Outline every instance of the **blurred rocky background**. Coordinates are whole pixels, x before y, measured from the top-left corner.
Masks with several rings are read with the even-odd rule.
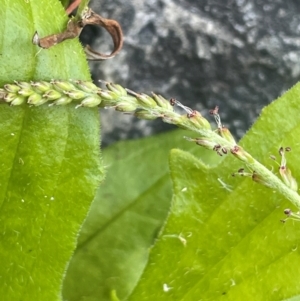
[[[101,62],[90,62],[94,81],[100,79],[120,84],[137,92],[149,93],[153,91],[169,98],[174,97],[186,105],[196,109],[209,118],[208,110],[219,104],[223,123],[230,128],[236,137],[241,138],[257,117],[263,107],[279,96],[297,82],[300,76],[300,2],[295,0],[146,0],[92,0],[90,5],[94,11],[106,18],[115,19],[121,24],[125,38],[123,50],[113,59]],[[117,140],[144,136],[173,128],[158,121],[147,122],[110,110],[101,111],[102,125],[103,145],[107,145]],[[84,44],[89,44],[97,51],[110,53],[113,47],[110,36],[101,27],[89,27],[85,29],[80,38]]]

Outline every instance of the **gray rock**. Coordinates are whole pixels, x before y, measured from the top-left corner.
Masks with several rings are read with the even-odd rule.
[[[125,37],[124,49],[114,59],[98,63],[90,63],[94,80],[101,79],[118,83],[137,92],[149,93],[153,91],[169,98],[174,97],[186,105],[201,111],[203,115],[208,116],[208,110],[219,104],[223,123],[228,126],[234,135],[240,138],[258,116],[262,108],[280,95],[298,81],[300,74],[300,3],[295,0],[197,0],[144,0],[125,1],[95,0],[90,2],[94,11],[107,18],[116,19],[122,26]],[[137,120],[133,117],[108,110],[101,112],[103,125],[102,129],[104,146],[119,139],[134,138],[172,128],[159,121],[149,122]],[[101,28],[91,27],[85,29],[81,37],[83,42],[102,52],[110,52],[112,45],[109,35]]]

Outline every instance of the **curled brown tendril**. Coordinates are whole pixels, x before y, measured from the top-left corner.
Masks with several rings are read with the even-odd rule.
[[[70,19],[67,25],[67,29],[63,33],[53,34],[42,38],[41,39],[36,31],[32,40],[33,44],[37,45],[42,48],[47,49],[64,41],[68,39],[72,39],[79,36],[83,28],[87,25],[98,25],[106,29],[111,36],[113,41],[114,47],[113,51],[109,54],[105,54],[97,52],[88,45],[84,49],[89,60],[103,60],[111,58],[115,56],[121,49],[123,45],[123,35],[121,27],[117,21],[109,19],[104,18],[97,14],[89,8],[82,15],[79,19],[75,18]]]

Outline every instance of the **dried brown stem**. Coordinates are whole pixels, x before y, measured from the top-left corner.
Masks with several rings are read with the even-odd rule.
[[[35,33],[32,40],[33,44],[35,44],[42,48],[47,49],[64,41],[67,39],[71,39],[76,37],[79,36],[83,28],[83,27],[78,26],[77,22],[73,19],[72,19],[68,22],[67,27],[67,29],[63,32],[58,34],[54,34],[47,36],[43,38],[39,38],[38,34],[36,31]]]
[[[89,8],[83,15],[79,21],[75,18],[71,19],[68,23],[67,28],[64,32],[47,36],[40,39],[36,31],[33,37],[32,42],[42,48],[47,49],[66,40],[67,39],[71,39],[79,36],[84,26],[89,25],[98,25],[106,29],[111,36],[113,40],[114,47],[112,52],[109,54],[105,54],[97,52],[88,45],[85,47],[85,51],[89,60],[103,60],[111,58],[115,56],[121,49],[123,45],[123,35],[122,30],[118,22],[114,20],[104,18],[94,12]]]

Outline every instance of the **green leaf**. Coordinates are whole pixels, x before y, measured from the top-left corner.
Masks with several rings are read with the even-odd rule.
[[[86,216],[95,192],[102,177],[99,150],[99,121],[97,109],[75,109],[73,105],[51,108],[46,105],[39,107],[30,107],[26,105],[11,108],[6,104],[0,104],[0,215],[0,231],[1,235],[0,254],[1,259],[0,272],[0,295],[2,300],[59,300],[62,281],[66,267],[76,245],[77,234]],[[2,23],[0,30],[0,65],[1,69],[0,86],[15,80],[21,81],[77,78],[89,81],[90,77],[82,49],[77,40],[67,41],[48,50],[41,50],[31,42],[35,30],[42,36],[63,30],[68,20],[59,1],[44,0],[38,1],[6,0],[0,5],[0,16]]]
[[[171,188],[168,167],[168,154],[171,148],[180,146],[184,149],[200,149],[182,139],[186,131],[175,131],[140,140],[121,142],[103,151],[103,158],[107,171],[107,177],[103,186],[99,189],[89,215],[82,229],[77,249],[71,261],[64,284],[64,297],[70,301],[82,298],[87,301],[98,300],[111,300],[111,295],[115,290],[119,298],[123,299],[130,293],[137,282],[147,261],[149,248],[153,243],[168,213],[171,197]],[[201,149],[203,154],[207,159],[216,158],[213,153]]]
[[[210,168],[192,155],[175,149],[171,154],[170,165],[173,182],[174,196],[171,212],[163,232],[151,252],[149,261],[144,273],[129,300],[133,301],[138,300],[180,300],[184,301],[197,300],[286,300],[293,297],[298,300],[300,293],[300,274],[297,268],[300,264],[299,248],[300,236],[300,223],[289,219],[285,224],[281,223],[284,208],[291,207],[290,203],[282,199],[280,194],[254,182],[249,178],[231,177],[231,174],[241,167],[241,163],[231,156],[227,156],[218,166]],[[242,141],[241,145],[261,162],[275,171],[279,168],[269,158],[270,154],[276,155],[280,146],[290,146],[294,150],[287,155],[288,165],[296,178],[300,179],[298,151],[299,153],[300,118],[297,111],[300,99],[300,83],[278,100],[266,108],[260,118]]]

